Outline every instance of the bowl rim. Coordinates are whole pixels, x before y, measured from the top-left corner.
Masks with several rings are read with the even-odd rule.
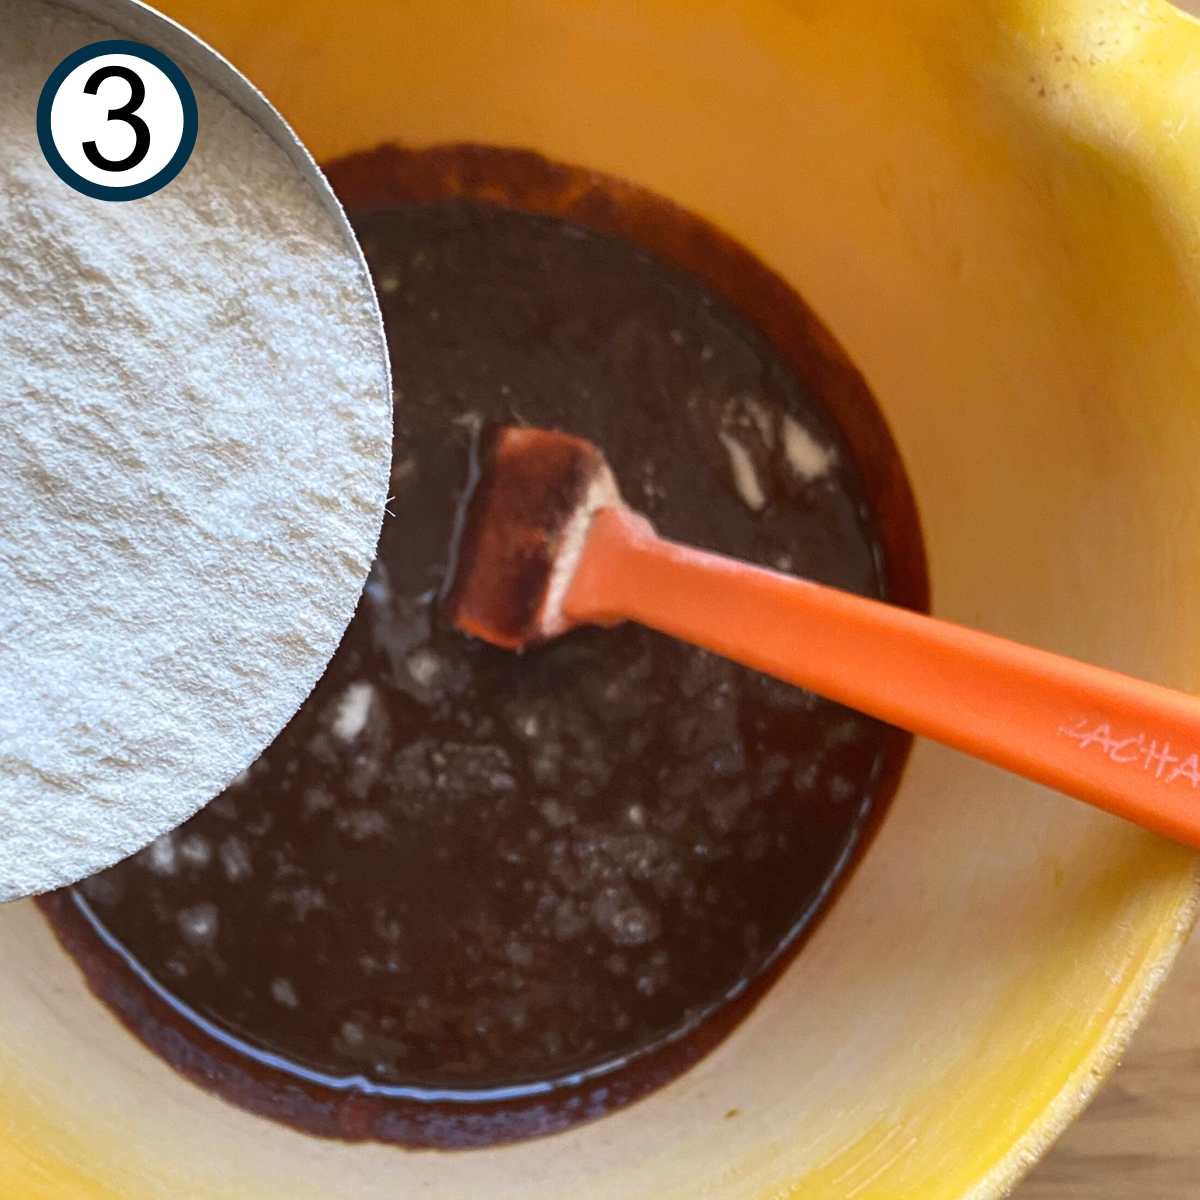
[[[1147,1016],[1200,918],[1200,853],[1190,861],[1187,894],[1173,906],[1172,917],[1162,920],[1150,947],[1119,998],[1114,1014],[1097,1036],[1093,1046],[1083,1054],[1060,1089],[999,1160],[963,1195],[960,1200],[1005,1200],[1053,1148],[1057,1141],[1085,1110],[1117,1068],[1134,1035]]]

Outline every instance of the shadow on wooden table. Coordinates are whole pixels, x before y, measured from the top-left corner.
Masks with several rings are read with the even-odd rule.
[[[1144,1025],[1137,1031],[1126,1057],[1088,1109],[1015,1193],[1012,1200],[1197,1200],[1200,1196],[1200,933],[1187,945]]]

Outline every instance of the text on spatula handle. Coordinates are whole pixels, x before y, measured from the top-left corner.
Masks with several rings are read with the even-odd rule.
[[[1125,735],[1115,732],[1108,722],[1095,722],[1088,718],[1080,718],[1072,722],[1059,726],[1057,732],[1079,744],[1085,750],[1095,749],[1115,763],[1150,773],[1167,784],[1183,780],[1189,782],[1193,790],[1200,786],[1200,754],[1192,752],[1186,754],[1173,752],[1169,741],[1160,741],[1142,732]]]

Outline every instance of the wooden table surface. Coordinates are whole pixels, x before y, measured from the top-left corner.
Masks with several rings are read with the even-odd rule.
[[[1186,947],[1145,1022],[1137,1032],[1124,1059],[1085,1112],[1013,1195],[1013,1200],[1200,1200],[1200,931]]]

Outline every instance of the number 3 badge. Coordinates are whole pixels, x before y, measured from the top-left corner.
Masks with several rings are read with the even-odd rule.
[[[96,42],[72,53],[53,70],[42,89],[37,112],[37,131],[43,154],[53,171],[72,188],[92,198],[111,201],[135,200],[159,191],[182,170],[194,148],[198,129],[197,106],[193,90],[180,68],[164,54],[141,43],[116,39]]]

